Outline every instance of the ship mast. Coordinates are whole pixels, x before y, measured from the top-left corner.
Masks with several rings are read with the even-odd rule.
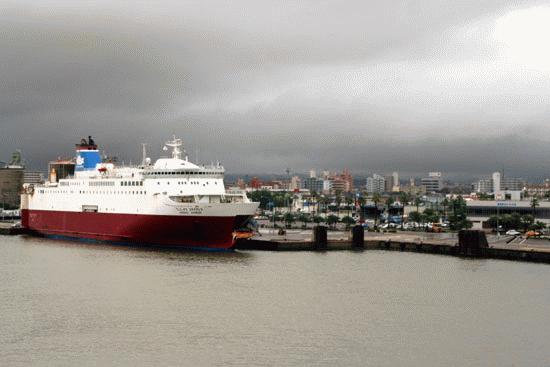
[[[181,159],[182,150],[179,148],[183,146],[183,141],[174,135],[172,140],[165,143],[165,146],[173,148],[172,153],[172,158],[175,159]]]

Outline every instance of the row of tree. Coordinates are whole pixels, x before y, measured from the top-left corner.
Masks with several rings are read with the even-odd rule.
[[[313,216],[303,213],[296,214],[290,213],[286,213],[283,215],[276,215],[275,218],[276,221],[283,221],[287,227],[291,227],[293,223],[297,222],[301,222],[303,227],[306,227],[308,223],[312,222],[318,224],[325,223],[334,228],[336,224],[340,222],[345,224],[347,229],[348,228],[357,222],[353,218],[349,216],[345,216],[341,219],[335,215],[328,215],[326,218],[321,216]]]
[[[450,230],[458,230],[470,228],[472,227],[472,223],[467,219],[467,206],[465,201],[460,195],[456,198],[451,200],[445,199],[441,204],[443,210],[436,210],[432,208],[426,208],[422,214],[418,210],[409,214],[409,221],[420,223],[438,223],[442,215],[449,223]]]
[[[535,221],[534,216],[529,214],[525,215],[521,215],[518,213],[513,213],[511,214],[507,214],[496,216],[491,216],[487,222],[491,228],[496,230],[499,226],[501,230],[506,231],[513,229],[526,231],[531,230],[541,230],[546,228],[546,224],[539,221]]]

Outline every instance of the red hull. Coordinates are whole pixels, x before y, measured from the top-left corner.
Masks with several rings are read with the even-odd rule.
[[[194,248],[227,249],[234,245],[233,231],[237,223],[242,218],[230,217],[174,216],[119,214],[88,212],[71,212],[32,210],[22,210],[22,227],[38,234],[91,239],[102,241],[176,247]]]

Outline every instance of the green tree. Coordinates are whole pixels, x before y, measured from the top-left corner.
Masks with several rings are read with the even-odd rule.
[[[372,201],[374,202],[375,208],[374,229],[375,228],[377,228],[379,214],[378,209],[378,205],[381,200],[381,197],[379,193],[374,193],[372,196]]]
[[[416,207],[416,211],[419,212],[419,207],[422,202],[422,201],[417,195],[414,200],[414,204]]]
[[[339,220],[338,216],[332,214],[327,217],[326,222],[330,227],[335,228],[336,222],[337,224]]]
[[[523,231],[525,231],[529,230],[532,225],[533,225],[535,221],[533,216],[531,215],[523,215],[521,216],[520,225]]]
[[[347,230],[348,229],[349,229],[351,225],[356,223],[356,221],[350,216],[344,216],[341,221],[341,222],[345,224]]]
[[[442,214],[446,221],[447,218],[447,208],[449,207],[450,203],[448,199],[446,198],[441,202],[441,206],[443,207],[443,212]]]
[[[409,221],[412,222],[420,223],[422,220],[422,215],[420,212],[416,211],[412,212],[410,212],[408,218]]]
[[[310,221],[310,217],[309,215],[304,213],[300,213],[298,216],[297,220],[303,223],[302,227],[305,228],[307,228],[307,223],[311,222]]]
[[[421,214],[422,222],[435,223],[439,222],[440,217],[438,213],[433,209],[432,208],[428,208]]]
[[[283,217],[283,221],[284,221],[287,227],[287,228],[291,228],[292,224],[293,223],[294,223],[296,218],[295,218],[294,214],[287,212],[289,213],[285,213]]]
[[[536,221],[534,224],[533,223],[529,229],[537,231],[541,231],[545,229],[547,227],[545,223],[540,221]]]
[[[399,196],[399,200],[404,206],[407,205],[410,200],[410,195],[406,192],[400,192]]]
[[[268,209],[268,204],[273,201],[273,195],[270,191],[266,190],[254,190],[256,191],[247,192],[247,195],[250,200],[254,202],[258,202],[260,203],[259,207],[264,210]]]
[[[457,231],[462,229],[471,228],[472,224],[467,218],[467,207],[466,203],[462,197],[463,196],[459,196],[455,199],[451,200],[451,214],[449,218],[450,228],[451,230],[455,230]]]
[[[531,200],[530,207],[531,205],[532,212],[532,216],[535,217],[536,215],[536,206],[537,208],[540,204],[539,201],[538,196],[535,195]]]
[[[313,222],[317,224],[324,223],[325,221],[325,219],[321,216],[314,216],[313,218]]]

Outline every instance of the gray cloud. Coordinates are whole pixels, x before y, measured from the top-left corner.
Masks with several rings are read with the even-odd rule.
[[[247,1],[231,2],[213,1],[111,2],[11,1],[0,3],[0,157],[8,158],[10,151],[20,147],[32,168],[43,168],[48,159],[70,154],[71,145],[81,136],[92,134],[110,152],[126,160],[138,161],[141,141],[150,143],[152,153],[159,153],[164,139],[174,133],[185,137],[191,157],[198,149],[201,161],[220,159],[231,172],[281,172],[287,167],[297,170],[348,167],[357,172],[399,170],[414,173],[437,169],[458,175],[477,175],[505,166],[511,173],[541,177],[549,170],[544,161],[548,138],[542,134],[550,107],[550,71],[511,60],[493,34],[496,19],[514,10],[541,5],[543,1],[523,1],[519,9],[517,1],[478,1],[370,2]]]

